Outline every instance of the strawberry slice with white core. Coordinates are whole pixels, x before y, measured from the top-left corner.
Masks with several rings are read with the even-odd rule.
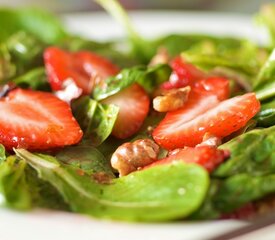
[[[84,95],[90,94],[93,88],[96,81],[104,80],[108,77],[117,74],[119,71],[118,67],[113,64],[107,59],[101,56],[91,52],[87,51],[75,52],[71,52],[65,51],[56,47],[48,47],[44,52],[44,58],[46,70],[49,82],[53,91],[56,91],[64,89],[63,83],[68,79],[70,79],[74,81],[77,87],[79,87]]]
[[[215,106],[209,110],[201,113],[200,115],[195,116],[196,114],[192,113],[192,106],[188,105],[186,110],[185,108],[173,112],[169,112],[153,132],[153,138],[158,144],[167,149],[172,149],[181,148],[185,146],[189,146],[192,147],[202,142],[203,136],[207,133],[215,135],[217,137],[222,138],[229,135],[244,126],[260,109],[260,104],[254,93],[249,93],[244,95],[235,97],[224,101]]]
[[[112,133],[116,137],[122,139],[129,137],[138,131],[142,124],[148,113],[150,104],[150,100],[146,92],[139,84],[134,84],[129,87],[108,98],[103,100],[102,103],[107,104],[113,104],[119,107],[119,112]]]
[[[19,147],[27,149],[47,149],[66,146],[78,143],[81,139],[83,134],[77,122],[73,116],[69,105],[56,97],[53,94],[44,92],[20,89],[16,89],[9,93],[8,96],[0,100],[0,143],[4,145],[7,149],[10,149]]]

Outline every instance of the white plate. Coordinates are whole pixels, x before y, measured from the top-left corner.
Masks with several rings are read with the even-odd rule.
[[[75,214],[37,210],[30,213],[20,213],[4,209],[0,209],[0,240],[25,240],[59,240],[63,239],[70,240],[76,239],[111,240],[180,240],[200,240],[215,236],[223,232],[240,227],[247,223],[238,221],[215,221],[192,223],[182,222],[155,224],[147,224],[127,223],[97,220],[92,218]],[[266,41],[267,37],[266,32],[261,29],[254,28],[251,16],[210,13],[180,12],[154,12],[145,11],[131,13],[131,16],[139,32],[148,37],[155,37],[167,33],[175,32],[208,33],[216,35],[241,36],[262,43]],[[102,13],[73,14],[64,16],[65,23],[71,31],[82,35],[96,39],[120,38],[124,35],[123,30],[108,16]]]

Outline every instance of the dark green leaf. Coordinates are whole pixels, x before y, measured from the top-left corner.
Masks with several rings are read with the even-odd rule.
[[[84,132],[84,138],[89,139],[94,146],[100,145],[111,133],[118,114],[119,108],[116,106],[111,104],[109,105],[102,104],[86,96],[79,99],[72,104],[73,111],[74,115],[81,127]]]
[[[222,182],[213,200],[214,206],[220,211],[224,213],[232,212],[234,210],[239,208],[247,203],[260,199],[270,194],[275,192],[275,174],[273,174],[262,176],[252,176],[248,174],[239,174],[228,178]]]
[[[141,78],[137,79],[137,81],[140,85],[144,87],[144,88],[148,93],[152,93],[160,84],[168,80],[172,70],[170,66],[165,64],[159,64],[161,65],[156,65],[148,68],[146,72]]]
[[[120,73],[113,77],[109,77],[105,82],[104,86],[96,86],[93,92],[93,97],[97,100],[101,100],[113,95],[126,88],[135,82],[139,79],[143,77],[147,69],[145,66],[138,66],[128,69],[123,69]]]
[[[0,79],[4,80],[8,80],[10,79],[26,73],[28,71],[40,66],[43,66],[43,51],[46,46],[31,35],[24,32],[19,32],[10,36],[5,42],[0,45],[0,62],[3,62],[0,65]]]
[[[43,53],[45,46],[42,42],[32,35],[25,32],[18,32],[17,34],[11,35],[5,43],[11,56],[12,63],[16,66],[16,74],[17,76],[23,74],[27,71],[35,67],[43,66],[44,62],[43,61]]]
[[[204,202],[200,208],[196,212],[189,217],[192,219],[216,219],[222,216],[223,214],[230,213],[244,206],[248,203],[261,199],[275,192],[275,186],[274,182],[275,178],[275,174],[266,175],[260,176],[253,176],[245,173],[243,174],[237,174],[225,179],[212,179],[210,187],[206,198]]]
[[[111,178],[114,177],[110,164],[110,162],[106,160],[106,158],[95,148],[91,146],[86,146],[80,145],[78,146],[68,147],[60,151],[56,156],[56,158],[64,163],[72,165],[77,167],[83,170],[87,173],[91,174],[96,173],[103,173]]]
[[[229,150],[231,155],[229,159],[218,167],[216,171],[212,174],[216,177],[223,177],[221,178],[232,176],[236,174],[243,173],[248,173],[254,176],[266,174],[271,173],[275,173],[275,127],[270,127],[270,128],[254,130],[241,135],[220,146],[223,149]]]
[[[208,175],[206,171],[198,165],[178,163],[154,167],[143,171],[139,171],[118,179],[114,179],[110,184],[100,184],[95,181],[89,176],[79,176],[74,167],[61,164],[52,157],[39,154],[34,154],[22,149],[17,149],[16,153],[20,158],[24,159],[35,168],[43,179],[48,181],[56,187],[67,201],[73,211],[83,213],[102,218],[107,218],[136,221],[163,221],[173,219],[186,217],[196,210],[201,204],[204,198],[208,188]]]
[[[158,65],[151,67],[142,66],[138,66],[131,68],[127,69],[123,69],[120,73],[113,77],[108,78],[105,82],[104,86],[96,86],[93,92],[93,97],[97,100],[102,100],[110,96],[115,94],[131,85],[136,82],[143,86],[149,93],[158,85],[163,82],[168,80],[171,70],[169,66],[165,64],[160,64],[162,65]]]
[[[269,127],[275,125],[275,100],[272,100],[272,101],[265,103],[261,104],[261,108],[260,112],[256,115],[255,119],[257,120],[257,125],[261,127]]]
[[[44,90],[49,91],[50,89],[49,83],[48,83],[46,74],[45,73],[45,69],[41,67],[39,68],[35,68],[18,77],[11,80],[13,82],[17,85],[22,88],[30,88],[34,90]]]

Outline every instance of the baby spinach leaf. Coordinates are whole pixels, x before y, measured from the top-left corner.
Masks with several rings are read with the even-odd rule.
[[[43,66],[44,62],[43,61],[43,51],[46,45],[44,44],[35,37],[32,35],[25,32],[19,32],[12,35],[8,39],[5,43],[6,44],[10,54],[13,62],[16,66],[16,71],[17,75],[23,73],[27,70],[31,69],[34,67]]]
[[[42,58],[44,47],[45,49],[45,44],[42,43],[33,36],[24,32],[19,32],[10,36],[5,42],[0,45],[0,64],[0,79],[5,80],[9,80],[24,74],[28,71],[34,68],[38,67],[43,66],[43,56]]]
[[[126,88],[135,82],[139,79],[143,77],[147,69],[145,66],[138,66],[128,69],[124,69],[118,74],[116,76],[107,78],[105,82],[104,86],[96,86],[93,92],[93,97],[97,100],[102,100],[112,95],[113,95]]]
[[[213,219],[217,219],[220,217],[221,213],[221,211],[217,209],[215,205],[213,200],[219,189],[220,185],[222,182],[222,180],[216,179],[211,179],[210,185],[205,199],[204,201],[198,210],[193,213],[188,219],[192,220],[196,220],[209,219],[207,220]]]
[[[220,146],[223,149],[229,150],[231,155],[229,159],[225,162],[219,166],[213,174],[213,176],[222,178],[232,176],[236,174],[243,173],[247,173],[253,176],[261,175],[271,173],[275,173],[275,126],[269,128],[253,130],[239,136],[224,144]]]
[[[25,172],[26,162],[23,160],[17,161],[16,157],[10,156],[4,161],[0,162],[0,195],[3,200],[1,203],[3,206],[17,209],[22,210],[30,209],[32,204],[30,191],[28,186],[26,182],[26,177]]]
[[[84,132],[84,138],[89,139],[94,146],[100,145],[111,133],[118,114],[119,108],[116,106],[111,104],[109,105],[102,104],[86,96],[79,99],[72,104],[73,113],[81,127]]]
[[[24,74],[10,80],[13,82],[18,86],[22,88],[30,88],[34,90],[43,90],[50,91],[50,87],[46,77],[45,70],[43,67],[38,67],[40,68],[35,68],[29,71]]]
[[[105,82],[104,86],[96,86],[93,92],[93,97],[97,100],[102,100],[110,96],[115,94],[131,85],[136,82],[142,86],[150,93],[156,86],[165,81],[167,81],[171,72],[171,68],[165,64],[161,64],[152,67],[140,66],[133,67],[128,69],[123,69],[120,73],[113,77],[108,78]]]
[[[137,83],[138,83],[145,88],[144,89],[149,93],[152,93],[156,88],[158,86],[162,83],[168,80],[172,70],[170,66],[166,64],[160,64],[150,67],[149,66],[144,74],[141,78],[137,79]]]
[[[40,40],[44,42],[49,44],[53,44],[58,42],[62,40],[66,35],[65,31],[64,31],[63,27],[57,18],[51,14],[43,10],[39,9],[33,9],[29,8],[21,9],[14,9],[2,8],[0,11],[0,29],[1,27],[0,42],[5,41],[11,35],[19,31],[23,31],[32,34]]]
[[[62,210],[68,210],[68,207],[59,194],[56,189],[42,179],[38,178],[37,173],[35,170],[28,166],[24,160],[19,160],[14,156],[10,156],[4,161],[0,162],[0,189],[1,205],[5,207],[13,208],[19,210],[27,210],[34,207],[39,207],[55,209]]]
[[[188,216],[200,206],[204,198],[208,188],[208,175],[206,171],[198,165],[178,163],[167,165],[159,166],[142,171],[135,172],[127,176],[112,180],[110,184],[100,184],[95,181],[89,176],[79,176],[76,171],[75,167],[61,164],[54,158],[46,155],[38,154],[33,154],[23,149],[15,149],[17,156],[27,161],[30,165],[36,169],[41,177],[55,186],[62,195],[73,211],[90,215],[102,218],[108,218],[132,221],[164,221]]]
[[[78,146],[68,147],[60,151],[55,157],[61,162],[75,166],[83,170],[87,173],[91,174],[96,173],[102,173],[112,178],[114,177],[110,164],[110,162],[106,160],[106,159],[95,147],[84,145],[80,145]]]
[[[255,81],[253,88],[256,93],[258,99],[262,101],[269,99],[275,96],[275,76],[274,78],[275,72],[275,48],[265,63],[262,67]]]
[[[26,182],[28,186],[28,190],[31,197],[32,207],[46,208],[49,209],[62,210],[69,211],[69,207],[64,201],[62,197],[56,189],[49,183],[45,181],[38,177],[38,173],[31,167],[28,164],[25,168],[25,174]]]
[[[257,114],[255,118],[257,122],[257,125],[261,127],[269,127],[275,125],[275,100],[272,100],[272,101],[261,104],[261,109],[259,113]]]
[[[221,55],[209,54],[199,54],[188,52],[183,52],[181,55],[185,60],[198,66],[206,70],[210,70],[217,66],[222,67],[226,67],[228,68],[237,70],[245,74],[252,75],[258,70],[255,66],[251,66],[244,62],[239,61],[235,60],[238,58],[230,58],[226,56]]]
[[[239,208],[247,203],[263,198],[265,196],[275,192],[275,174],[271,174],[262,176],[253,176],[249,174],[238,174],[231,177],[222,182],[213,200],[215,207],[220,211],[224,213],[232,212],[234,210]]]
[[[190,219],[194,220],[203,219],[215,219],[220,218],[223,214],[230,213],[240,208],[246,204],[254,201],[259,200],[275,192],[275,183],[274,185],[275,174],[271,174],[260,176],[254,176],[245,173],[241,173],[229,177],[225,179],[211,179],[211,184],[207,196],[205,200],[201,206],[195,213],[190,216]]]
[[[261,87],[266,84],[274,81],[275,69],[275,49],[274,49],[260,70],[256,80],[253,86],[255,90],[259,89]]]
[[[12,61],[11,56],[7,47],[5,44],[0,44],[0,79],[1,85],[3,82],[4,84],[6,80],[16,75],[16,67],[14,63]]]

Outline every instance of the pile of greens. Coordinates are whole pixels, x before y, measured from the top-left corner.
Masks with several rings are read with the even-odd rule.
[[[70,51],[89,50],[104,56],[114,62],[123,69],[120,74],[108,79],[108,87],[103,89],[95,89],[93,98],[81,97],[72,104],[73,113],[84,132],[84,140],[78,145],[65,148],[56,152],[31,153],[23,149],[17,149],[12,152],[6,152],[4,147],[0,144],[0,194],[2,206],[22,210],[27,210],[38,207],[77,212],[101,218],[107,218],[131,221],[165,221],[175,219],[215,219],[232,212],[248,203],[261,199],[275,192],[275,35],[275,5],[264,5],[256,18],[270,31],[270,42],[268,46],[259,46],[251,40],[195,34],[173,34],[152,40],[144,39],[134,30],[125,12],[115,0],[95,0],[100,4],[125,28],[127,35],[126,40],[114,40],[106,42],[97,42],[70,34],[55,16],[39,9],[0,9],[0,84],[13,83],[20,87],[46,91],[50,91],[45,72],[42,55],[45,48],[51,45],[59,46]],[[185,164],[181,163],[159,166],[142,171],[135,172],[125,177],[116,178],[109,164],[110,155],[121,143],[110,136],[118,111],[117,107],[104,105],[98,101],[120,91],[134,82],[138,82],[150,93],[159,84],[167,80],[171,72],[170,66],[165,64],[152,67],[147,66],[159,47],[166,48],[171,56],[182,55],[190,62],[210,73],[226,77],[231,80],[231,87],[236,95],[236,88],[241,93],[248,91],[255,91],[262,105],[261,110],[249,125],[230,138],[232,139],[219,147],[230,151],[232,156],[210,175],[201,167],[195,164]],[[160,119],[153,116],[145,121],[143,129]],[[141,138],[138,134],[134,139]]]

